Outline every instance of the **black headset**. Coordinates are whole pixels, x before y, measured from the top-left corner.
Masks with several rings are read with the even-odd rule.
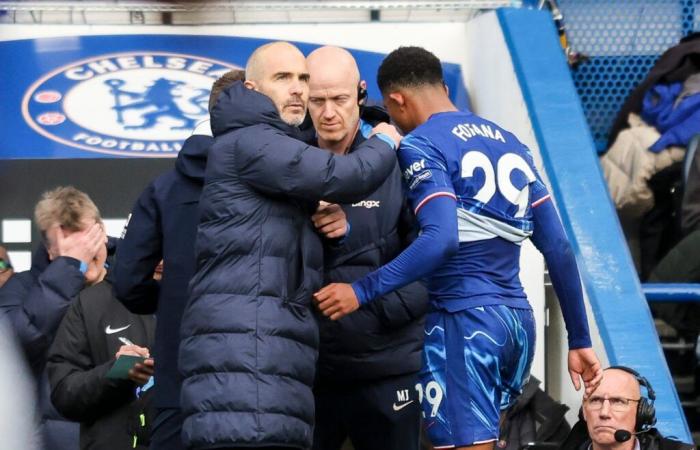
[[[642,395],[637,403],[635,425],[635,432],[645,431],[653,427],[656,423],[655,409],[654,402],[656,398],[655,393],[649,381],[635,370],[625,366],[612,366],[604,370],[614,369],[621,370],[630,374],[636,379],[640,386],[645,388],[647,392],[646,397]],[[585,421],[582,407],[579,411],[579,419]]]
[[[612,366],[608,369],[616,369],[624,371],[634,376],[638,383],[646,389],[647,393],[646,397],[641,396],[637,406],[635,431],[643,431],[653,427],[656,423],[655,409],[654,402],[656,398],[655,393],[649,381],[635,370],[625,366]]]
[[[357,86],[357,101],[359,106],[364,106],[366,102],[368,95],[367,89],[362,86],[362,82],[359,82]]]

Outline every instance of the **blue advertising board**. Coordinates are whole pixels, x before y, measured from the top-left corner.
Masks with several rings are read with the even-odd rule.
[[[255,48],[270,41],[263,39],[216,36],[184,35],[98,35],[15,40],[0,42],[0,83],[3,87],[0,96],[0,128],[3,137],[0,141],[0,158],[11,159],[113,158],[130,157],[174,157],[196,124],[207,117],[207,103],[212,82],[229,70],[244,67],[246,61]],[[380,101],[381,97],[376,84],[376,72],[385,54],[349,49],[356,59],[363,79],[367,80],[370,100]],[[445,80],[454,102],[461,108],[467,107],[468,99],[459,65],[446,63],[444,67]],[[306,55],[319,44],[295,43]]]

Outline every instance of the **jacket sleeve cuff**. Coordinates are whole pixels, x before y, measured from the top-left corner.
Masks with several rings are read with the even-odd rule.
[[[87,272],[88,266],[89,265],[85,262],[72,257],[67,256],[63,256],[68,264],[80,270],[80,271],[83,275]]]

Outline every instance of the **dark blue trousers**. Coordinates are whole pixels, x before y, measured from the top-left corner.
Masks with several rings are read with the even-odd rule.
[[[350,384],[319,385],[315,390],[316,416],[313,450],[339,450],[345,440],[349,438],[355,450],[419,450],[421,410],[416,389],[417,373],[412,374]]]

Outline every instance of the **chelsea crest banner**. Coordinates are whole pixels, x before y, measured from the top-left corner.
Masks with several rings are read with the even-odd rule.
[[[197,123],[208,118],[208,101],[212,83],[229,70],[242,69],[253,50],[269,40],[220,36],[175,35],[98,35],[14,40],[0,42],[1,123],[0,158],[19,159],[152,157],[174,157]],[[376,85],[376,72],[384,54],[351,50],[357,61],[363,78],[368,82],[370,98],[377,100],[381,98]],[[454,100],[466,107],[466,94],[458,65],[445,64],[445,78]],[[319,44],[297,44],[306,55]]]

